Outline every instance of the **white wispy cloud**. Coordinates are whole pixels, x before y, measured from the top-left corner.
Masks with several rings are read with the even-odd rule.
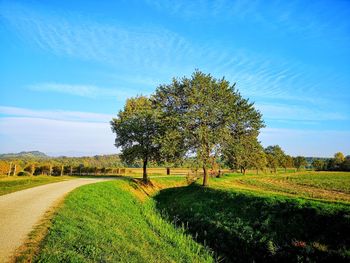
[[[132,68],[135,76],[138,69],[146,69],[149,76],[131,77],[131,82],[154,84],[154,80],[169,79],[169,75],[176,71],[179,76],[191,73],[195,68],[204,69],[216,73],[220,76],[224,75],[233,80],[239,80],[240,88],[247,90],[247,94],[260,94],[268,96],[285,93],[279,84],[295,77],[291,71],[292,63],[281,63],[281,61],[274,61],[269,58],[245,51],[226,48],[224,49],[219,45],[192,43],[185,38],[178,34],[162,28],[152,28],[148,27],[130,28],[101,24],[84,19],[75,18],[66,13],[64,17],[54,12],[43,13],[22,4],[3,3],[1,14],[5,22],[19,34],[25,41],[50,52],[59,55],[107,63],[120,68]],[[67,84],[47,83],[38,85],[35,89],[57,91],[90,97],[98,93],[96,87],[83,85],[69,86]],[[100,90],[101,93],[109,93],[109,90]]]
[[[332,4],[332,2],[308,1],[307,3],[301,0],[282,2],[277,0],[273,1],[263,1],[255,0],[253,1],[239,0],[234,1],[230,0],[195,0],[189,1],[183,0],[179,0],[175,2],[170,0],[145,0],[146,3],[162,12],[166,12],[188,20],[199,19],[208,19],[208,17],[215,20],[228,22],[232,21],[248,21],[257,25],[275,29],[281,34],[295,33],[304,38],[332,37],[332,39],[346,41],[350,38],[348,34],[350,27],[349,21],[345,18],[350,16],[349,4],[345,1],[342,3],[337,2],[338,8],[328,8],[327,4]]]
[[[1,5],[1,16],[6,23],[17,31],[22,38],[43,49],[59,55],[74,57],[87,60],[92,60],[110,64],[122,68],[133,66],[135,68],[162,69],[170,66],[177,62],[188,59],[187,54],[192,52],[189,44],[182,37],[175,33],[161,28],[152,27],[128,28],[115,25],[102,24],[92,21],[87,18],[82,19],[68,13],[64,14],[64,17],[57,13],[49,11],[46,13],[35,10],[26,5],[6,2]]]
[[[107,97],[112,97],[123,101],[126,97],[131,96],[137,95],[137,91],[128,89],[114,88],[103,88],[91,85],[75,85],[71,84],[53,83],[40,83],[38,84],[30,85],[27,87],[31,90],[36,91],[52,92],[68,94],[73,95],[90,98]]]
[[[53,110],[36,110],[24,108],[3,106],[0,106],[0,114],[8,116],[24,118],[38,118],[52,120],[60,120],[68,122],[69,121],[89,122],[100,123],[108,123],[114,116],[110,114],[106,114],[86,112],[75,111]]]
[[[130,86],[139,84],[154,89],[157,85],[170,80],[174,75],[181,76],[190,74],[195,68],[210,72],[219,77],[224,76],[232,82],[237,81],[237,86],[244,96],[255,98],[269,98],[308,102],[312,104],[320,104],[320,95],[321,86],[326,87],[328,82],[338,86],[345,86],[337,81],[333,81],[334,76],[328,76],[319,68],[315,69],[297,61],[269,56],[269,54],[259,54],[232,46],[223,46],[219,43],[194,43],[177,33],[158,27],[143,26],[137,27],[129,27],[97,23],[79,15],[67,13],[60,13],[50,10],[37,10],[28,5],[5,1],[1,5],[0,14],[1,20],[27,42],[42,49],[57,55],[96,61],[107,64],[123,72],[116,77],[128,82]],[[205,14],[211,11],[213,16],[222,17],[222,12],[233,12],[234,16],[238,15],[245,19],[255,15],[260,20],[257,8],[262,3],[258,1],[227,1],[179,1],[175,3],[168,1],[152,1],[152,5],[158,8],[165,9],[171,8],[171,12],[182,12],[187,9],[191,13]],[[138,95],[136,91],[119,89],[110,89],[87,85],[76,85],[52,82],[32,85],[32,90],[58,92],[92,98],[98,96],[106,97],[110,95],[122,99],[126,96]],[[287,12],[282,12],[282,19],[286,21],[293,15]],[[322,82],[315,83],[316,76],[322,75]],[[132,74],[128,73],[132,68]]]

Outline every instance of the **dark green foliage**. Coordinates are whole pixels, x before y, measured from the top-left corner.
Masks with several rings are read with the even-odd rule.
[[[343,157],[345,156],[340,152],[339,152],[335,154],[334,153],[334,158],[328,159],[328,160],[325,165],[323,170],[336,171],[350,171],[350,156]]]
[[[312,157],[307,158],[311,164],[314,169],[318,171],[350,171],[350,157],[349,155],[345,157],[343,153],[339,152],[334,154],[334,158],[310,158]]]
[[[20,171],[17,175],[18,176],[30,176],[32,175],[28,172],[24,171]]]
[[[347,156],[341,165],[341,170],[344,171],[350,171],[350,156]]]
[[[173,218],[175,223],[188,225],[188,231],[210,247],[228,262],[350,262],[350,209],[349,205],[331,204],[274,196],[261,196],[247,192],[222,191],[209,188],[202,188],[195,184],[190,186],[163,190],[156,197],[158,209],[165,212],[169,218]]]

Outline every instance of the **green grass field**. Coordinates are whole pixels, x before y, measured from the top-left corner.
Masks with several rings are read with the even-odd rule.
[[[139,198],[142,193],[136,184],[129,180],[120,179],[116,181],[95,184],[82,187],[74,191],[69,195],[64,204],[59,210],[54,218],[48,236],[44,239],[40,255],[36,258],[36,262],[213,262],[211,254],[188,235],[184,234],[183,230],[175,228],[161,217],[154,207],[154,201],[149,199],[142,202]],[[139,191],[139,195],[134,195],[133,191]]]
[[[12,176],[8,177],[4,176],[5,177],[0,177],[0,195],[8,194],[9,193],[22,190],[33,187],[50,183],[52,183],[71,179],[71,177],[67,176],[58,177],[50,176],[29,176],[31,177],[25,176],[26,177]]]
[[[73,191],[67,198],[54,217],[48,234],[41,244],[40,252],[34,261],[40,262],[227,262],[350,262],[350,196],[349,187],[350,173],[324,172],[300,172],[273,175],[251,175],[232,174],[210,179],[210,186],[205,188],[200,186],[200,181],[188,186],[185,177],[152,177],[152,186],[145,186],[130,178],[84,186]]]

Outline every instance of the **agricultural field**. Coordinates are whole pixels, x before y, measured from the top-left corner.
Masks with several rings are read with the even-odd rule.
[[[234,187],[235,189],[256,191],[257,192],[267,194],[281,194],[291,196],[322,200],[327,201],[337,201],[350,202],[350,173],[346,172],[323,172],[305,171],[303,172],[282,174],[262,175],[264,176],[251,174],[243,177],[241,174],[230,174],[221,179],[212,179],[212,187],[219,189],[231,189]]]
[[[227,174],[219,178],[210,178],[210,187],[201,187],[199,181],[188,185],[185,177],[153,177],[150,185],[145,185],[138,179],[122,178],[118,180],[81,187],[72,192],[53,218],[48,234],[42,242],[40,252],[36,256],[35,261],[42,262],[117,262],[214,262],[245,262],[249,261],[264,262],[348,262],[350,258],[350,212],[349,173],[325,172],[301,172],[296,174],[256,175]]]

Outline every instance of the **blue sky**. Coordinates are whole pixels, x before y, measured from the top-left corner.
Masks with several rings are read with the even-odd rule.
[[[224,76],[238,87],[243,96],[249,98],[263,114],[266,125],[260,136],[263,146],[279,144],[288,154],[310,156],[331,156],[338,150],[350,155],[350,2],[341,0],[319,1],[233,1],[229,0],[213,1],[196,0],[190,1],[151,0],[107,1],[0,1],[0,152],[15,152],[25,150],[40,150],[52,155],[87,155],[118,152],[113,144],[114,138],[109,126],[109,121],[122,107],[127,97],[143,94],[151,94],[159,84],[168,83],[172,77],[189,76],[196,68],[220,78]]]

